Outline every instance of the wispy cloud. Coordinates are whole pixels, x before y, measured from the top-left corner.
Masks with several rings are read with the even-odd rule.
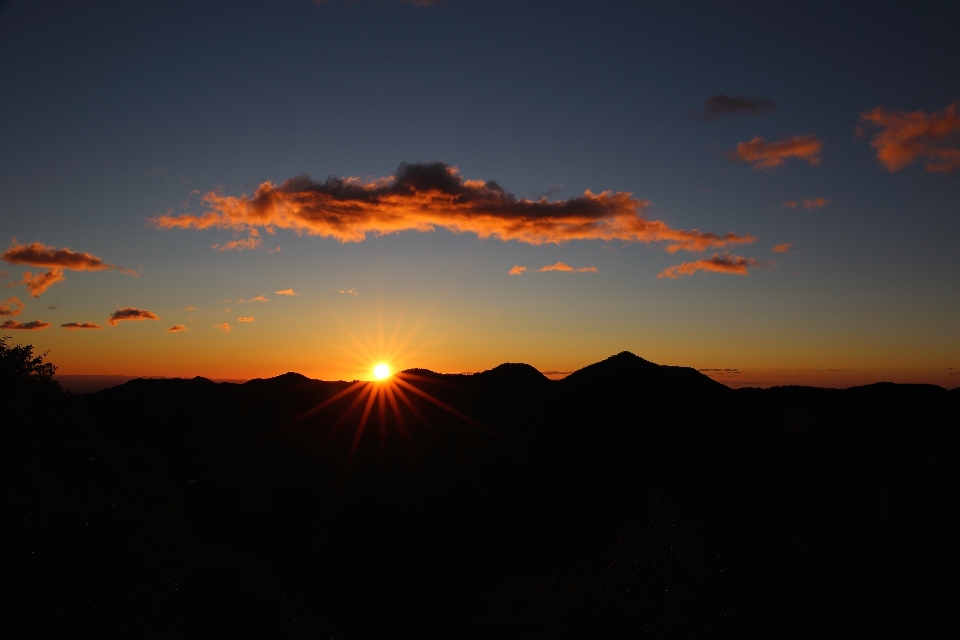
[[[267,302],[268,300],[265,295],[260,295],[245,301],[248,302]],[[241,303],[245,302],[244,300],[240,300],[237,302]]]
[[[64,280],[63,270],[54,268],[46,271],[40,272],[35,275],[30,271],[23,272],[21,279],[10,283],[7,288],[19,285],[25,285],[28,291],[34,298],[38,297],[53,285]]]
[[[828,199],[821,197],[810,199],[805,199],[801,201],[785,201],[782,206],[784,208],[796,209],[801,206],[806,209],[809,210],[821,208],[830,203]]]
[[[740,114],[759,116],[765,113],[777,113],[777,108],[772,100],[759,96],[746,96],[738,94],[733,95],[717,94],[704,101],[702,113],[691,112],[687,115],[693,118],[710,122],[722,116]]]
[[[58,310],[60,306],[59,302],[55,303],[53,303],[47,306],[48,309],[54,311]]]
[[[599,270],[595,267],[583,267],[575,268],[559,261],[552,265],[546,265],[536,271],[541,272],[546,272],[557,271],[581,273],[587,273],[585,272],[595,273]]]
[[[18,297],[12,297],[0,303],[0,317],[9,316],[19,316],[25,305],[20,301]]]
[[[201,215],[162,215],[150,221],[158,228],[222,228],[248,232],[278,228],[350,242],[361,242],[369,236],[411,231],[428,232],[443,228],[458,233],[473,233],[479,237],[512,240],[537,245],[575,240],[619,240],[650,243],[666,243],[666,251],[703,251],[709,248],[754,242],[757,238],[730,233],[722,235],[694,230],[673,229],[662,221],[646,219],[643,215],[649,203],[626,192],[586,192],[581,196],[559,201],[519,199],[492,181],[464,180],[457,168],[440,163],[401,164],[395,176],[364,182],[358,178],[329,178],[324,182],[316,182],[304,175],[276,185],[266,181],[250,196],[231,197],[210,191],[203,199],[208,210]]]
[[[50,323],[37,320],[24,323],[19,323],[13,320],[8,320],[1,324],[0,325],[0,329],[23,330],[28,330],[28,331],[44,329],[52,325]]]
[[[246,323],[250,323],[255,321],[254,317],[238,317],[237,320],[239,322]]]
[[[72,331],[78,330],[95,329],[104,329],[101,326],[94,323],[81,323],[71,322],[69,323],[65,323],[60,325],[61,328]]]
[[[792,246],[792,243],[783,243],[776,245],[771,249],[775,252],[780,253],[787,253]]]
[[[337,291],[341,294],[347,294],[357,296],[360,294],[354,289],[356,288],[351,288],[349,289],[340,289]]]
[[[748,275],[748,267],[770,266],[774,263],[766,262],[762,263],[755,258],[746,258],[726,253],[722,255],[715,253],[712,257],[699,259],[695,261],[687,262],[669,267],[657,275],[657,279],[664,278],[676,279],[685,276],[693,275],[698,271],[725,273],[740,275]]]
[[[167,332],[179,332],[187,331],[191,330],[184,325],[180,324],[172,326],[168,330],[167,328]]]
[[[520,275],[527,271],[527,266],[514,265],[508,272],[509,275]]]
[[[38,267],[68,269],[78,271],[94,271],[115,270],[131,275],[138,275],[133,271],[116,265],[103,262],[100,258],[87,253],[73,251],[66,247],[59,249],[36,242],[29,244],[18,244],[14,237],[10,246],[0,257],[3,260],[11,264],[24,264]]]
[[[870,126],[880,127],[871,144],[877,151],[877,158],[891,172],[897,171],[921,158],[928,160],[925,169],[930,172],[948,173],[956,171],[960,165],[960,101],[938,112],[928,113],[921,111],[909,112],[903,111],[891,112],[879,107],[862,115],[860,120],[867,124],[857,128],[858,134],[863,135]]]
[[[189,311],[195,311],[196,309],[195,307],[189,306],[187,307],[185,307],[184,310]]]
[[[729,152],[728,156],[731,160],[751,163],[755,169],[773,168],[784,164],[785,159],[794,158],[805,160],[812,165],[818,165],[821,161],[820,154],[823,143],[811,134],[795,136],[774,142],[767,142],[761,137],[756,137],[749,141],[738,143],[736,149]]]
[[[107,320],[108,325],[115,326],[122,321],[161,320],[158,316],[151,311],[128,307],[114,311]]]
[[[224,322],[219,324],[213,325],[213,328],[220,330],[224,332],[229,332],[233,329],[232,328],[228,323]]]
[[[285,289],[283,290],[275,291],[275,295],[290,296],[296,296],[301,295],[292,289]]]

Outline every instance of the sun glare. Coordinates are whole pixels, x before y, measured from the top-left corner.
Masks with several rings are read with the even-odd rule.
[[[373,371],[375,379],[382,380],[386,378],[390,375],[390,370],[388,366],[384,363],[380,363],[375,366]]]

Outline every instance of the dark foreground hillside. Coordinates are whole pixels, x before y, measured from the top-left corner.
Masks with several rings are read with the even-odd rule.
[[[5,603],[7,620],[101,637],[370,637],[402,634],[423,637],[531,638],[938,637],[952,609],[953,541],[946,535],[956,499],[954,474],[960,393],[930,386],[881,384],[839,391],[799,387],[731,390],[690,369],[655,365],[626,352],[553,382],[527,365],[508,364],[469,377],[409,370],[386,386],[314,381],[295,374],[237,384],[192,380],[136,380],[89,396],[67,397],[40,372],[3,371],[4,406],[9,408],[2,441],[4,575],[15,588]]]

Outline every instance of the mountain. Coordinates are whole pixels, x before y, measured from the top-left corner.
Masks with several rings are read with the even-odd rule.
[[[181,519],[195,549],[215,548],[244,560],[249,576],[265,569],[294,608],[273,609],[230,595],[207,605],[271,636],[281,633],[262,620],[322,619],[324,631],[357,638],[399,632],[427,637],[714,637],[839,635],[924,635],[943,620],[947,597],[935,587],[949,550],[944,505],[953,503],[954,436],[960,396],[935,386],[879,384],[838,391],[806,387],[732,390],[689,368],[657,365],[625,351],[553,382],[528,365],[508,363],[482,373],[446,375],[416,368],[398,374],[388,385],[317,381],[295,373],[238,384],[202,380],[139,380],[73,399],[76,421],[98,444],[119,453],[127,474],[150,469],[152,486],[168,487],[163,510]],[[188,605],[159,582],[154,593],[166,593],[173,613]],[[193,560],[184,577],[209,565],[209,560]],[[939,561],[917,562],[919,547]],[[114,539],[136,542],[136,533],[115,533]],[[211,584],[235,585],[234,579],[220,577]],[[167,550],[150,556],[172,562]]]

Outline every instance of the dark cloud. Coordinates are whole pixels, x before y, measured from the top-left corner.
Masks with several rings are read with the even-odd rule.
[[[304,234],[335,238],[342,242],[362,242],[369,236],[411,231],[430,232],[442,227],[456,233],[475,233],[478,237],[511,240],[537,245],[578,240],[618,240],[649,243],[667,243],[665,249],[671,253],[681,250],[701,252],[708,248],[755,242],[755,237],[675,229],[658,220],[649,220],[643,215],[649,203],[626,192],[586,192],[580,196],[558,201],[519,199],[492,181],[464,179],[456,167],[438,163],[401,164],[395,175],[365,182],[358,178],[330,178],[319,183],[306,176],[291,178],[278,185],[265,181],[252,196],[233,197],[210,191],[202,198],[208,210],[201,215],[162,215],[150,221],[159,228],[229,229],[248,232],[255,240],[261,228],[269,233],[280,227]]]
[[[723,94],[717,94],[704,101],[702,113],[689,112],[691,118],[711,122],[720,117],[728,115],[743,114],[759,116],[765,113],[777,113],[777,108],[774,102],[770,99],[758,96],[746,96],[738,94],[730,96]]]
[[[151,311],[134,308],[122,308],[113,312],[107,320],[108,325],[114,326],[121,321],[157,320],[161,319]]]
[[[81,323],[72,322],[66,323],[60,325],[61,328],[68,330],[100,329],[104,328],[94,323]]]
[[[6,320],[0,327],[0,329],[23,330],[42,330],[52,325],[49,323],[37,320],[24,323],[19,323],[13,320]]]

